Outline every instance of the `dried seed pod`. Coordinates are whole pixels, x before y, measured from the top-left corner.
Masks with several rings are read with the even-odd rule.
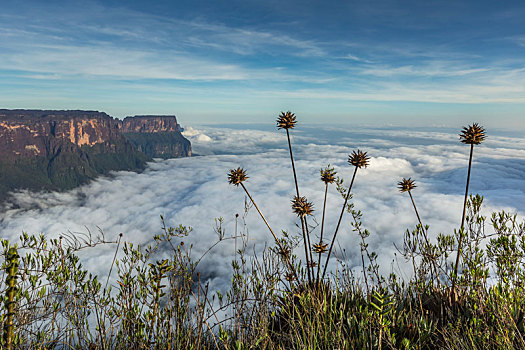
[[[417,187],[415,184],[415,181],[410,178],[406,179],[407,178],[403,178],[402,181],[398,182],[398,188],[401,193],[408,192],[406,191],[410,191]]]
[[[294,128],[296,123],[297,123],[295,114],[289,111],[285,112],[281,112],[277,120],[277,125],[278,129],[290,129]]]
[[[364,152],[358,149],[357,151],[353,151],[348,160],[349,164],[350,164],[358,168],[365,168],[369,165],[369,161],[370,157],[368,155],[367,157],[367,152]]]
[[[477,145],[483,142],[486,137],[485,133],[485,129],[477,123],[473,123],[473,124],[463,128],[462,132],[459,134],[461,142],[467,144],[472,144]]]
[[[237,186],[246,180],[249,177],[246,175],[246,171],[243,168],[239,167],[236,169],[231,169],[229,174],[228,175],[228,180],[230,184]]]
[[[292,203],[292,208],[294,212],[295,213],[300,217],[304,217],[308,215],[311,215],[313,211],[313,205],[312,203],[307,201],[306,197],[301,197],[295,196],[293,200],[291,201]]]
[[[337,174],[335,170],[328,165],[325,169],[321,169],[321,180],[326,184],[335,182],[336,179],[335,176]]]
[[[327,246],[328,248],[328,244],[324,244],[323,242],[319,242],[318,244],[313,244],[313,251],[318,254],[326,253],[328,251]]]

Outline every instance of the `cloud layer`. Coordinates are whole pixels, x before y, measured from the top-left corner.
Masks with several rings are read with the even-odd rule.
[[[29,193],[24,191],[13,194],[12,201],[0,216],[0,229],[3,238],[15,239],[21,232],[42,233],[54,237],[67,232],[97,232],[100,227],[109,239],[115,239],[122,231],[126,240],[146,245],[161,228],[160,214],[164,216],[170,225],[186,225],[195,228],[186,241],[193,244],[194,256],[199,257],[217,238],[214,228],[214,218],[223,217],[227,237],[233,234],[236,213],[243,214],[245,196],[241,189],[227,184],[228,170],[240,166],[248,171],[247,187],[275,230],[297,233],[296,220],[289,203],[294,191],[285,134],[267,127],[244,127],[196,126],[185,131],[192,142],[196,157],[153,162],[143,173],[118,172],[71,191],[63,193]],[[468,157],[468,147],[458,142],[457,132],[448,130],[359,129],[355,130],[301,126],[292,135],[301,192],[314,202],[316,219],[320,221],[324,187],[319,178],[319,169],[330,163],[347,182],[354,171],[346,162],[349,153],[358,148],[368,152],[371,157],[370,167],[358,171],[353,191],[355,207],[363,212],[363,223],[372,233],[369,239],[370,247],[379,254],[379,259],[388,274],[395,251],[394,243],[401,247],[403,232],[417,223],[407,196],[398,192],[395,184],[403,177],[412,177],[419,185],[413,194],[423,221],[431,226],[431,235],[450,232],[459,225]],[[525,211],[525,140],[506,136],[497,136],[489,134],[487,141],[475,149],[471,192],[485,195],[485,213],[503,209],[522,215]],[[230,279],[230,263],[234,255],[234,241],[223,241],[203,259],[199,267],[215,288],[226,289]],[[349,217],[345,217],[339,237],[339,245],[345,249],[345,262],[351,269],[361,265],[356,233],[352,231]],[[271,236],[254,209],[247,214],[248,242],[258,250],[271,243]],[[114,247],[90,250],[83,258],[88,266],[101,274],[106,274]],[[335,225],[343,200],[333,187],[328,196],[326,227],[329,236]]]

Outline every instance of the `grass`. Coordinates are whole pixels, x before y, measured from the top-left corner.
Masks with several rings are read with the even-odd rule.
[[[23,234],[17,243],[2,240],[4,263],[1,269],[6,284],[0,291],[0,300],[5,306],[1,319],[3,334],[2,348],[115,349],[499,349],[525,348],[525,225],[517,221],[517,216],[500,211],[487,218],[480,213],[484,197],[467,193],[464,209],[464,220],[458,230],[430,239],[429,228],[421,220],[413,196],[416,186],[413,179],[403,179],[398,183],[400,191],[408,193],[417,219],[415,227],[405,232],[400,254],[412,267],[413,273],[409,279],[401,279],[394,274],[381,276],[376,253],[370,250],[367,241],[371,234],[360,221],[364,214],[353,207],[351,191],[358,169],[368,165],[367,152],[355,151],[348,158],[355,172],[348,189],[330,166],[322,170],[320,179],[326,190],[333,185],[341,192],[343,205],[335,232],[325,232],[326,195],[322,206],[321,237],[315,242],[308,221],[313,212],[313,204],[300,194],[294,165],[290,133],[297,123],[294,113],[286,112],[279,116],[278,127],[286,130],[296,192],[292,199],[291,208],[298,216],[300,232],[296,235],[274,230],[248,189],[249,177],[243,168],[231,169],[227,180],[248,195],[245,213],[235,219],[243,221],[251,207],[255,208],[268,228],[273,243],[260,254],[247,259],[246,225],[237,225],[233,235],[226,234],[220,218],[215,221],[219,241],[209,248],[214,249],[226,240],[235,239],[237,250],[232,263],[231,287],[225,294],[210,292],[197,271],[201,257],[193,257],[191,245],[186,244],[192,228],[165,226],[148,247],[135,246],[119,237],[117,241],[108,241],[101,232],[98,236],[65,236],[55,239]],[[340,224],[349,222],[360,240],[362,269],[355,274],[343,265],[326,275],[327,267]],[[102,281],[81,264],[78,255],[80,251],[95,248],[100,245],[115,245],[115,255],[106,280]],[[471,150],[467,182],[470,178],[473,144]],[[157,259],[160,251],[167,259]]]

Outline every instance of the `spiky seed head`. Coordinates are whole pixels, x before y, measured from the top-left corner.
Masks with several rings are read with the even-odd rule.
[[[406,179],[407,178],[403,178],[402,181],[398,182],[398,188],[401,193],[409,191],[407,192],[409,192],[418,186],[415,185],[415,181],[410,178]]]
[[[326,253],[328,249],[327,250],[328,245],[326,242],[326,244],[321,241],[317,244],[313,244],[313,251],[318,254]]]
[[[307,201],[306,197],[301,197],[295,196],[293,200],[291,201],[292,203],[292,208],[294,212],[295,213],[300,217],[304,217],[308,215],[311,215],[313,211],[313,205],[312,203]]]
[[[295,280],[295,275],[291,272],[290,272],[286,274],[285,277],[285,278],[287,281],[291,281]]]
[[[313,261],[309,261],[307,265],[309,268],[315,268],[317,266],[317,262]]]
[[[337,174],[334,168],[331,168],[329,164],[325,169],[321,169],[321,180],[326,184],[335,182],[336,179],[335,176]]]
[[[370,158],[371,157],[367,156],[367,152],[364,152],[358,149],[357,151],[353,151],[348,160],[349,164],[350,164],[358,168],[362,168],[362,167],[366,168],[369,164],[369,160]]]
[[[246,180],[249,177],[246,175],[246,171],[243,168],[239,167],[236,169],[231,169],[229,175],[228,173],[228,178],[229,184],[231,184],[237,186]]]
[[[296,123],[297,123],[295,114],[289,111],[285,112],[281,112],[277,120],[277,125],[278,129],[290,129],[294,128]]]
[[[485,129],[477,123],[473,123],[473,124],[463,128],[462,132],[459,134],[461,143],[477,145],[483,142],[486,137],[485,133]]]

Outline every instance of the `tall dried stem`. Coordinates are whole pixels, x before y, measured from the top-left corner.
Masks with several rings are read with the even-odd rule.
[[[291,143],[290,133],[289,130],[294,128],[297,122],[295,114],[289,111],[287,112],[281,112],[277,120],[277,127],[280,129],[285,129],[286,131],[289,151],[292,168],[293,172],[297,198],[301,198],[298,183],[296,172],[295,165]],[[300,217],[302,233],[303,237],[303,242],[305,249],[305,256],[308,275],[309,280],[310,284],[312,280],[311,263],[311,255],[309,254],[310,246],[309,244],[310,240],[309,234],[303,217]]]
[[[358,168],[359,167],[355,167],[351,182],[344,201],[335,231],[329,248],[322,275],[321,280],[324,280],[331,255],[335,241],[345,210],[346,210],[348,201],[351,191],[355,178]]]
[[[272,235],[281,252],[284,252],[285,250],[280,241],[277,237],[273,230],[259,208],[249,192],[248,191],[244,184],[240,183],[245,192],[250,199],[252,203],[268,228]],[[298,280],[298,276],[297,275],[294,267],[290,261],[288,255],[284,254],[283,254],[288,265],[291,273],[293,274],[295,279]]]
[[[464,224],[466,213],[466,209],[468,197],[470,179],[474,146],[479,144],[483,142],[486,137],[484,128],[476,123],[475,123],[467,127],[464,127],[460,135],[459,133],[461,143],[470,144],[470,150],[468,170],[467,177],[466,186],[461,224],[459,232],[458,244],[458,248],[454,270],[452,289],[454,289],[457,282],[457,278],[459,266],[459,263],[462,251],[462,241],[464,234]]]
[[[319,285],[320,278],[320,274],[321,262],[322,254],[323,238],[324,226],[326,207],[327,198],[328,186],[328,182],[326,182],[325,187],[322,218],[320,235],[319,246],[317,273],[316,281]]]

